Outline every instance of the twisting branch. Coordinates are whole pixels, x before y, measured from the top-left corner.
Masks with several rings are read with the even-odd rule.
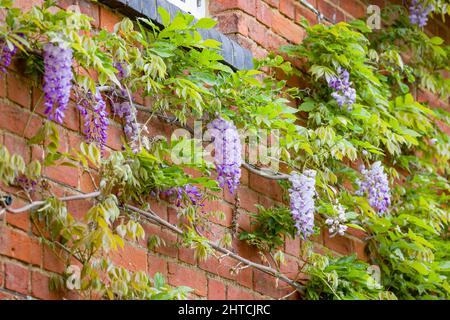
[[[29,204],[20,208],[15,209],[8,207],[4,208],[9,212],[15,214],[17,214],[32,210],[45,204],[47,202],[43,201],[34,201]],[[59,201],[67,201],[82,200],[91,198],[95,198],[101,195],[101,191],[98,191],[94,192],[85,194],[75,195],[59,198]]]
[[[277,278],[289,284],[302,294],[304,293],[304,286],[289,278],[275,269],[256,263],[244,258],[233,252],[210,241],[207,241],[207,244],[217,251],[223,254],[223,256],[229,256],[243,264],[244,264],[248,267],[252,267]],[[178,234],[182,235],[183,231],[160,217],[154,212],[150,210],[146,211],[140,209],[134,206],[125,203],[122,207],[128,210],[136,212],[151,222],[158,224]],[[9,212],[16,214],[21,213],[38,208],[46,203],[45,201],[34,201],[27,205],[17,209],[13,209],[8,207],[4,208]],[[70,196],[59,198],[60,201],[65,201],[82,200],[91,198],[95,198],[101,195],[100,191],[90,193]]]
[[[287,283],[293,287],[302,294],[304,294],[305,287],[276,270],[272,268],[256,263],[242,257],[237,254],[210,241],[206,241],[210,246],[217,251],[230,257],[250,267],[252,267],[277,278]],[[147,212],[131,205],[125,204],[124,207],[129,210],[133,211],[140,214],[146,218],[161,225],[178,234],[183,234],[182,230],[161,218],[155,213],[151,211]]]

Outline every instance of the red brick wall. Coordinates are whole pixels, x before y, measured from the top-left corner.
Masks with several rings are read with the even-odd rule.
[[[209,11],[212,17],[216,18],[219,22],[218,27],[223,33],[234,39],[244,47],[248,48],[257,57],[263,57],[271,50],[275,50],[281,46],[290,43],[299,43],[306,35],[305,31],[300,25],[301,19],[306,18],[312,26],[318,22],[318,18],[315,13],[297,0],[210,0]],[[372,4],[382,7],[389,3],[403,4],[402,0],[389,1],[385,0],[309,0],[307,1],[327,19],[321,22],[329,23],[326,21],[340,22],[362,17],[366,14],[366,6]],[[427,24],[427,29],[432,33],[440,36],[450,43],[449,20],[444,23],[439,19],[435,19]]]
[[[146,248],[146,241],[126,244],[125,250],[114,253],[112,257],[116,263],[133,270],[145,270],[151,275],[158,271],[166,275],[170,284],[190,286],[195,289],[194,298],[220,299],[240,299],[279,298],[293,290],[280,281],[278,288],[274,278],[251,268],[246,268],[237,275],[230,274],[229,269],[237,263],[228,257],[219,261],[213,257],[204,262],[196,261],[192,250],[176,247],[177,236],[157,226],[149,224],[144,226],[148,236],[155,233],[165,240],[166,245],[149,252]],[[290,42],[298,43],[304,38],[305,32],[298,23],[303,15],[312,23],[318,22],[316,16],[308,9],[293,0],[210,0],[210,13],[219,20],[219,29],[251,50],[258,57],[264,56],[268,51]],[[48,290],[49,276],[64,271],[64,266],[46,246],[40,242],[36,231],[32,227],[27,214],[7,215],[0,222],[0,298],[23,298],[30,296],[40,299],[63,298]],[[20,62],[15,61],[0,81],[0,143],[6,145],[11,152],[22,154],[27,161],[42,158],[42,150],[38,147],[27,146],[27,140],[39,129],[44,119],[42,105],[37,106],[36,113],[31,112],[41,93],[41,88],[31,87],[30,82],[24,75]],[[281,202],[281,190],[276,182],[264,179],[243,169],[242,182],[239,192],[241,203],[239,222],[241,228],[248,230],[250,226],[249,212],[255,211],[255,204],[272,205]],[[44,172],[57,196],[72,194],[75,188],[88,192],[94,189],[89,179],[76,168],[62,167],[52,167]],[[354,230],[348,236],[331,238],[326,231],[314,239],[318,251],[326,247],[339,254],[359,253],[360,258],[365,258],[362,235]],[[335,13],[338,21],[364,14],[364,3],[357,1],[343,0],[337,1],[309,0],[312,4],[330,18]],[[82,139],[80,117],[73,104],[62,125],[58,126],[63,151],[78,147]],[[83,0],[79,1],[82,12],[94,17],[94,25],[111,30],[114,25],[122,17],[105,6]],[[226,216],[225,221],[215,221],[212,225],[211,239],[219,239],[230,226],[233,198],[226,192],[220,201],[212,202],[207,205],[208,210],[222,210]],[[291,277],[295,277],[300,259],[300,239],[286,241],[285,248],[287,265],[281,270]],[[167,203],[152,203],[152,208],[162,217],[173,223],[177,220],[175,208]],[[107,144],[108,148],[118,150],[121,146],[121,125],[112,121]],[[260,263],[256,250],[235,239],[232,246],[236,252],[244,257]],[[176,128],[154,120],[149,126],[152,135],[159,134],[168,135]],[[68,202],[70,212],[79,217],[83,215],[89,206],[89,202]],[[42,1],[15,1],[16,5],[26,9]],[[65,7],[77,1],[63,0],[59,4]],[[14,206],[22,206],[25,202],[16,199]],[[64,298],[77,298],[76,294],[69,294]],[[30,119],[30,126],[25,130],[26,119]],[[9,192],[18,191],[10,188],[2,188]]]

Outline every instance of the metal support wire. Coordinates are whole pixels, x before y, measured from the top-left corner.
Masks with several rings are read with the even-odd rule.
[[[334,24],[335,22],[326,17],[318,10],[311,4],[306,0],[298,0],[299,3],[306,7],[310,10],[315,14],[316,14],[318,21],[319,24],[323,20]]]

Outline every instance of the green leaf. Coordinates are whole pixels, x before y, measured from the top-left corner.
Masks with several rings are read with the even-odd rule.
[[[431,38],[430,37],[430,42],[435,45],[439,45],[443,44],[444,40],[442,38],[435,36]]]
[[[158,7],[158,12],[162,20],[162,24],[166,27],[170,25],[171,19],[169,12],[164,9],[163,7],[159,6]]]
[[[209,18],[202,18],[192,27],[196,28],[200,28],[209,29],[215,27],[217,23],[218,22],[213,19]]]

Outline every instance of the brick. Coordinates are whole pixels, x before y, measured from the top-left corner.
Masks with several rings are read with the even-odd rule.
[[[6,130],[19,135],[23,135],[27,124],[28,118],[31,117],[31,120],[29,124],[25,133],[27,138],[28,138],[34,135],[40,127],[42,123],[36,115],[32,115],[26,112],[21,108],[17,106],[8,104],[4,102],[0,102],[0,113],[3,115],[0,119],[0,127]]]
[[[147,271],[147,254],[146,250],[142,249],[126,244],[123,249],[113,250],[110,253],[111,260],[115,263],[131,271]]]
[[[30,221],[29,216],[27,213],[17,214],[7,213],[6,216],[6,220],[8,224],[16,227],[25,231],[29,231],[31,229],[31,225]],[[21,204],[21,206],[25,204],[24,202],[20,202],[16,200],[14,201],[14,205],[16,202]]]
[[[163,273],[161,274],[167,275],[168,269],[166,260],[160,257],[153,255],[149,254],[148,257],[148,272],[150,276],[155,276],[153,275],[157,272]]]
[[[80,129],[80,114],[78,110],[73,102],[70,102],[66,110],[65,115],[63,122],[63,126],[74,131],[79,131]]]
[[[45,167],[45,175],[49,178],[54,180],[55,181],[68,185],[72,187],[78,187],[79,172],[78,168],[73,167],[56,165],[56,166]]]
[[[328,248],[339,253],[344,254],[350,254],[352,251],[352,240],[348,238],[337,235],[333,237],[330,237],[328,230],[324,230],[324,245]]]
[[[59,294],[50,290],[49,286],[50,282],[50,278],[49,276],[42,273],[41,272],[33,271],[31,275],[31,292],[32,296],[40,299],[51,300],[55,300],[61,297]]]
[[[255,296],[253,294],[238,287],[229,285],[228,287],[227,285],[227,299],[230,300],[255,300]]]
[[[284,14],[286,16],[291,19],[294,19],[295,15],[295,4],[294,0],[280,0],[279,7],[280,12]]]
[[[366,243],[362,241],[356,240],[352,240],[352,251],[356,254],[359,259],[365,261],[369,261],[369,257],[366,250]]]
[[[231,226],[232,214],[232,207],[226,203],[225,202],[215,201],[206,201],[205,204],[204,208],[205,212],[219,211],[223,212],[224,216],[225,219],[219,219],[214,216],[211,217],[211,221],[227,227]]]
[[[121,21],[121,17],[117,14],[113,12],[112,12],[110,8],[102,7],[100,7],[100,24],[101,28],[103,28],[109,31],[109,32],[113,32],[114,30],[114,26]]]
[[[360,18],[366,15],[366,9],[364,5],[357,1],[353,0],[340,0],[339,5],[341,8],[355,18]]]
[[[100,179],[99,175],[95,172],[91,172],[91,176],[90,174],[86,172],[82,172],[80,179],[80,190],[85,193],[93,192],[97,190],[100,182]]]
[[[3,76],[1,77],[0,78],[0,97],[6,97],[7,93],[6,92],[6,84],[5,77]]]
[[[0,288],[3,287],[4,283],[4,265],[1,261],[0,263]]]
[[[41,251],[39,242],[20,231],[15,230],[2,226],[4,227],[0,227],[0,254],[7,256],[11,258],[36,265],[40,265],[41,261]]]
[[[262,0],[267,3],[271,6],[277,8],[278,8],[279,4],[279,1],[281,0]],[[263,2],[261,1],[257,1],[257,3],[259,2]]]
[[[238,225],[241,230],[244,230],[249,232],[254,230],[254,226],[251,223],[251,218],[248,213],[242,212],[240,210],[238,220]]]
[[[267,37],[266,37],[268,29],[263,25],[256,20],[254,19],[249,19],[247,26],[248,26],[248,36],[258,44],[264,47],[268,46],[267,45]]]
[[[9,263],[5,263],[5,288],[23,294],[28,294],[29,273],[28,269],[16,264]]]
[[[169,284],[175,286],[179,286],[183,285],[188,286],[194,289],[196,294],[202,296],[207,296],[207,281],[205,273],[197,269],[191,269],[180,265],[176,263],[169,262],[168,265],[169,280]]]
[[[337,23],[343,21],[343,22],[347,21],[347,17],[343,11],[338,8],[336,8],[336,14],[335,18],[336,18],[335,22]],[[352,20],[354,19],[349,19]]]
[[[7,73],[7,97],[24,108],[30,108],[31,100],[31,88],[29,85],[29,81],[12,73]]]
[[[247,21],[249,20],[243,13],[238,11],[239,12],[226,12],[217,16],[216,18],[218,22],[217,26],[220,31],[225,34],[229,34],[238,33],[248,37],[248,27]]]
[[[292,239],[288,237],[286,237],[285,242],[285,252],[292,255],[296,257],[299,257],[300,255],[300,242],[298,238]]]
[[[44,245],[43,254],[43,268],[46,270],[61,274],[65,271],[66,267],[66,262],[60,259],[65,259],[66,256],[64,254],[61,250],[56,250],[57,253],[60,257],[57,256],[52,249],[51,249],[46,245]]]
[[[208,297],[207,295],[208,300],[225,300],[226,298],[226,288],[225,284],[220,281],[210,278],[208,278]]]
[[[255,205],[256,203],[257,205],[259,196],[258,193],[246,187],[239,187],[238,192],[240,200],[240,206],[244,209],[248,211],[256,213],[258,211]]]
[[[165,229],[164,229],[160,232],[159,236],[165,243],[165,245],[160,246],[156,248],[155,249],[156,252],[172,257],[177,257],[178,250],[177,245],[177,236],[173,233]]]
[[[190,248],[188,248],[180,247],[178,250],[178,257],[181,261],[194,265],[196,264],[195,250]]]
[[[70,201],[66,202],[67,207],[70,214],[74,216],[78,221],[82,221],[86,214],[89,210],[94,204],[92,200],[84,200],[80,201]]]
[[[268,5],[261,1],[257,1],[256,6],[256,19],[261,22],[265,25],[269,27],[273,26],[272,25],[272,18],[275,13]]]
[[[282,281],[274,277],[259,270],[255,269],[253,271],[254,290],[262,294],[275,298],[280,298],[293,291],[291,287]]]
[[[280,14],[274,14],[272,20],[272,28],[275,33],[285,38],[291,42],[296,44],[301,42],[304,38],[306,34],[305,30],[290,20]]]
[[[117,127],[111,124],[108,128],[106,145],[111,148],[115,150],[121,150],[123,145],[121,139],[123,133],[122,129]]]
[[[238,9],[243,11],[253,16],[255,16],[255,9],[257,0],[216,0],[214,1],[210,1],[209,6],[209,11],[211,14],[215,14],[220,13],[224,11],[234,9]]]
[[[250,173],[250,182],[249,184],[251,189],[267,195],[273,199],[277,200],[278,201],[282,201],[282,191],[281,186],[276,182],[278,181],[274,180],[268,179],[252,173]]]

